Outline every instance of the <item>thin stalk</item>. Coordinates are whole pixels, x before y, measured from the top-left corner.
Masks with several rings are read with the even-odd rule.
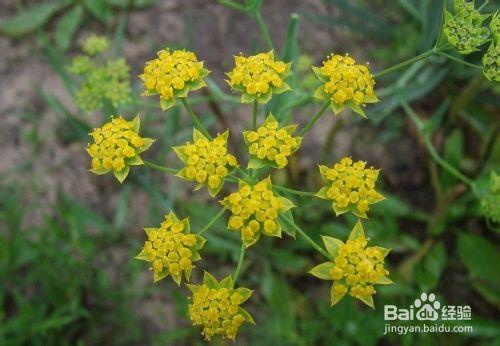
[[[184,98],[180,98],[190,117],[192,121],[194,126],[206,136],[207,138],[212,139],[211,135],[210,135],[201,122],[188,103],[186,98],[182,97]]]
[[[253,131],[256,131],[257,127],[257,122],[258,108],[258,104],[257,100],[255,100],[253,106],[253,114],[252,127]]]
[[[264,37],[264,40],[269,50],[273,50],[274,46],[270,35],[266,25],[260,12],[261,11],[258,11],[254,13],[254,17],[260,30]]]
[[[382,76],[414,63],[427,58],[431,56],[437,52],[439,48],[433,48],[419,55],[404,61],[398,64],[392,66],[377,73],[373,75],[373,78],[377,78]]]
[[[239,256],[238,263],[233,276],[233,282],[236,283],[240,273],[244,259],[246,249],[245,244],[242,240],[241,242],[240,252]]]
[[[443,56],[451,60],[469,67],[480,69],[482,68],[482,67],[468,62],[460,59],[454,56],[444,52],[437,52],[436,54]]]
[[[490,0],[486,0],[477,10],[479,13],[490,1]]]
[[[316,193],[314,192],[303,191],[291,189],[286,187],[276,185],[272,185],[273,189],[284,192],[301,196],[307,196],[312,197],[310,196],[315,196]]]
[[[307,133],[319,118],[320,118],[330,105],[331,101],[329,99],[323,106],[316,114],[313,118],[311,118],[304,128],[300,131],[299,136],[302,137]]]
[[[422,132],[422,123],[421,121],[411,107],[406,103],[402,103],[402,107],[413,122],[415,123],[416,127],[421,134],[422,139],[424,144],[434,161],[451,174],[463,182],[467,185],[475,192],[475,186],[473,181],[447,162],[438,154],[431,141],[429,137]]]
[[[287,224],[296,230],[313,248],[324,256],[329,259],[332,259],[332,256],[331,256],[313,240],[298,226],[291,220],[287,217],[280,215],[280,219],[281,219]]]
[[[227,209],[225,207],[221,209],[217,215],[213,217],[211,221],[200,231],[196,234],[201,235],[211,228],[216,221],[222,216]]]
[[[168,172],[174,174],[176,174],[180,171],[177,169],[171,168],[159,165],[145,160],[143,160],[144,165],[157,170]]]

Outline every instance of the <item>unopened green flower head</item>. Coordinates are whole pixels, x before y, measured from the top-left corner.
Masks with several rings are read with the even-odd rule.
[[[443,30],[448,40],[457,50],[461,54],[465,55],[479,50],[479,46],[488,41],[489,35],[489,30],[485,27],[483,27],[483,22],[489,15],[481,15],[476,9],[475,11],[473,2],[468,2],[461,0],[459,0],[454,3],[455,14],[453,15],[449,12],[445,10],[445,22]]]
[[[367,218],[366,212],[369,210],[369,205],[373,204],[385,199],[380,193],[375,190],[375,185],[378,177],[379,171],[372,168],[366,168],[366,163],[362,161],[353,162],[350,157],[344,157],[340,162],[335,164],[330,168],[326,166],[319,165],[320,173],[326,184],[315,196],[332,201],[332,207],[337,216],[350,211],[358,217]]]
[[[490,177],[490,185],[489,190],[487,194],[481,198],[481,205],[482,211],[485,216],[492,221],[496,223],[500,223],[500,176],[493,171],[492,170]]]
[[[90,36],[83,42],[82,47],[83,52],[91,56],[92,56],[96,55],[105,51],[109,48],[109,43],[108,39],[104,36],[98,36],[94,34]]]
[[[302,137],[293,137],[292,135],[298,125],[291,125],[280,128],[278,122],[271,113],[270,113],[262,125],[255,131],[244,131],[243,134],[246,145],[247,144],[251,157],[248,168],[253,168],[257,169],[266,166],[271,166],[275,168],[284,168],[288,163],[288,157],[297,151],[300,146]]]
[[[384,266],[384,259],[390,250],[380,247],[367,247],[368,240],[365,236],[361,222],[359,220],[352,230],[346,243],[336,238],[325,236],[322,237],[326,249],[331,257],[330,261],[321,264],[313,268],[309,273],[323,280],[334,280],[331,289],[331,304],[335,305],[348,293],[353,297],[360,300],[369,306],[373,308],[373,296],[376,292],[374,285],[379,284],[392,284],[391,280],[386,277],[390,273]]]
[[[204,238],[198,235],[190,233],[190,226],[188,218],[181,220],[171,211],[165,218],[159,228],[146,228],[144,229],[148,237],[140,253],[135,258],[152,263],[152,269],[154,276],[154,283],[170,275],[175,282],[180,285],[183,273],[186,281],[189,281],[191,272],[194,267],[193,263],[201,259],[198,252],[203,246],[205,242]]]
[[[99,128],[95,128],[90,134],[94,142],[87,145],[87,151],[92,159],[91,164],[91,172],[100,175],[113,171],[116,178],[121,182],[126,178],[129,172],[130,166],[144,164],[139,155],[150,147],[154,140],[149,138],[144,138],[139,135],[140,123],[139,116],[136,116],[132,121],[128,121],[120,116],[115,118],[112,116],[110,121]]]
[[[143,95],[160,95],[161,107],[164,111],[173,106],[176,98],[182,98],[187,97],[190,91],[194,91],[206,86],[204,79],[210,72],[203,67],[203,62],[198,60],[194,52],[183,50],[175,50],[171,53],[168,47],[167,49],[157,52],[158,58],[148,61],[145,66],[144,73],[139,77],[143,80],[146,90]]]
[[[266,53],[260,53],[256,55],[245,57],[243,55],[235,56],[235,67],[231,72],[227,73],[229,79],[225,81],[230,85],[232,89],[242,94],[241,99],[241,103],[249,103],[256,100],[260,103],[267,103],[271,98],[273,94],[278,94],[290,90],[289,85],[284,81],[290,71],[291,63],[287,63],[275,59],[273,51]]]
[[[202,333],[207,341],[211,340],[213,336],[217,335],[234,341],[239,328],[246,321],[253,324],[255,323],[249,313],[240,306],[249,299],[253,291],[245,287],[235,288],[231,276],[226,277],[219,282],[209,273],[205,272],[202,285],[187,285],[192,294],[188,308],[188,313],[193,324],[202,327]]]
[[[346,107],[350,108],[361,116],[366,117],[365,113],[361,107],[368,103],[372,103],[379,102],[374,90],[375,82],[367,66],[358,64],[353,58],[348,55],[343,56],[332,54],[323,63],[323,67],[313,67],[313,70],[322,84],[316,91],[314,96],[320,99],[331,100],[332,109],[336,115],[342,112]]]
[[[117,107],[130,101],[131,95],[129,68],[124,58],[113,60],[105,60],[96,54],[104,52],[108,47],[107,38],[93,35],[84,42],[83,47],[84,55],[78,55],[74,57],[69,68],[70,72],[82,77],[82,82],[79,89],[76,93],[76,101],[80,108],[86,111],[91,111],[102,108],[109,102],[113,107]]]
[[[245,182],[240,180],[239,185],[239,190],[224,198],[220,203],[230,210],[232,214],[228,223],[228,229],[233,230],[240,231],[242,240],[245,244],[247,248],[256,243],[262,233],[263,235],[281,237],[281,226],[278,220],[278,216],[293,207],[292,202],[285,198],[275,195],[272,190],[272,184],[269,177],[252,186]]]
[[[484,56],[482,60],[483,64],[483,73],[487,79],[493,81],[500,82],[500,45],[494,42],[492,42],[488,50]]]
[[[211,140],[205,137],[200,131],[193,129],[193,143],[188,142],[183,146],[173,148],[177,156],[187,165],[175,175],[189,181],[193,181],[198,183],[196,190],[206,185],[211,196],[217,195],[221,189],[227,176],[237,167],[237,162],[236,157],[227,151],[227,140],[229,133],[228,129]]]

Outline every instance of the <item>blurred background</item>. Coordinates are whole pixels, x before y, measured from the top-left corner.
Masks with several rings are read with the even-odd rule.
[[[211,71],[208,87],[193,94],[190,101],[212,133],[231,128],[231,150],[244,162],[246,158],[240,131],[251,122],[251,105],[242,105],[224,82],[224,73],[233,69],[233,55],[268,51],[255,21],[246,14],[213,1],[195,0],[17,0],[0,2],[0,116],[0,344],[5,345],[144,345],[202,345],[202,337],[186,316],[188,290],[166,279],[154,285],[146,264],[133,259],[146,239],[142,227],[156,227],[171,208],[181,217],[189,216],[193,231],[201,229],[220,209],[204,190],[192,192],[193,185],[143,166],[135,167],[122,186],[111,175],[97,176],[88,172],[90,162],[85,149],[90,129],[101,124],[113,113],[131,118],[140,111],[144,136],[159,138],[143,158],[172,167],[181,167],[169,148],[189,140],[192,126],[180,106],[161,112],[158,98],[138,96],[144,91],[138,76],[145,65],[163,47],[192,49]],[[330,112],[317,123],[287,169],[273,174],[273,182],[308,191],[316,191],[322,186],[316,164],[330,164],[347,155],[382,169],[378,185],[387,200],[372,207],[364,228],[374,244],[393,249],[387,261],[394,285],[378,287],[374,311],[349,297],[333,308],[329,306],[330,284],[306,273],[323,259],[299,238],[263,239],[248,251],[239,284],[257,290],[245,307],[254,317],[257,326],[244,325],[238,334],[237,345],[464,344],[499,345],[500,279],[498,273],[498,224],[487,214],[490,192],[490,171],[499,171],[499,85],[485,79],[482,72],[442,56],[435,56],[378,79],[376,89],[382,102],[366,108],[369,121],[348,113],[335,117]],[[280,95],[267,106],[281,120],[304,124],[320,108],[310,97],[318,83],[309,69],[331,52],[353,55],[359,63],[369,62],[372,71],[378,71],[432,48],[440,29],[442,2],[431,0],[330,0],[290,1],[264,0],[261,10],[278,54],[294,62],[293,93]],[[125,58],[130,70],[131,97],[119,106],[106,103],[89,113],[74,100],[83,80],[67,68],[81,51],[81,42],[92,34],[104,35],[112,42],[107,59]],[[471,305],[473,333],[384,335],[383,304],[407,307],[423,292],[434,292],[443,305]],[[290,196],[298,207],[294,210],[295,222],[318,242],[322,233],[344,239],[357,219],[350,216],[334,217],[328,202],[314,198]],[[203,268],[220,278],[233,271],[239,251],[239,237],[226,229],[226,220],[220,220],[209,233],[193,282],[198,282]],[[476,182],[481,199],[431,159],[426,144],[429,140],[442,158]],[[427,126],[423,136],[400,105],[406,103]],[[466,56],[468,62],[480,65],[480,52]],[[493,12],[498,8],[492,1],[482,11]],[[234,189],[228,183],[223,194]],[[451,51],[456,60],[464,58]]]

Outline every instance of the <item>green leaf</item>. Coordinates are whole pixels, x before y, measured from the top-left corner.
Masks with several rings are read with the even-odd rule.
[[[238,307],[238,314],[240,314],[244,317],[246,321],[252,324],[256,324],[255,323],[253,319],[249,313],[244,309],[240,307]]]
[[[319,80],[324,83],[328,82],[328,79],[321,73],[321,69],[322,68],[313,66],[311,67],[314,73]],[[319,88],[323,88],[322,86]]]
[[[328,200],[329,198],[327,196],[327,192],[329,188],[329,186],[324,186],[314,195],[319,198]]]
[[[194,142],[201,139],[207,139],[203,134],[202,132],[201,132],[197,129],[193,127],[193,136],[192,134],[193,140]]]
[[[373,296],[370,295],[369,297],[365,297],[357,298],[361,301],[372,308],[375,309],[374,307]]]
[[[264,104],[268,103],[271,98],[273,93],[271,89],[269,89],[265,94],[261,95],[258,97],[257,98],[258,103],[263,104]]]
[[[162,272],[158,273],[159,272],[154,272],[154,283],[155,283],[163,279],[169,275],[169,273],[168,269],[163,269]]]
[[[44,25],[57,12],[71,3],[71,1],[65,0],[61,0],[48,3],[43,3],[32,6],[18,14],[8,18],[2,19],[0,22],[0,33],[2,33],[11,36],[20,36],[31,32]]]
[[[157,139],[147,138],[143,138],[143,140],[144,144],[138,149],[138,153],[141,153],[149,149],[151,146],[156,140]]]
[[[330,262],[325,262],[318,265],[313,268],[308,272],[313,275],[315,275],[314,276],[324,280],[332,280],[331,273],[330,275],[331,270],[335,267],[335,264],[329,261]]]
[[[253,290],[244,287],[240,287],[234,290],[236,291],[236,292],[243,296],[243,302],[247,301],[253,293]]]
[[[84,4],[87,10],[94,16],[98,19],[104,22],[108,20],[112,16],[112,12],[111,9],[108,4],[107,1],[99,0],[84,0]]]
[[[273,93],[276,94],[280,94],[284,92],[292,90],[288,84],[284,82],[281,83],[280,87],[273,88]]]
[[[219,287],[219,283],[217,281],[211,274],[206,271],[204,271],[203,283],[209,287],[210,288],[217,288]]]
[[[240,99],[241,103],[252,103],[256,99],[255,96],[250,95],[244,92],[243,92]]]
[[[113,172],[118,181],[121,183],[125,180],[129,173],[130,169],[131,168],[127,165],[126,164],[125,168],[120,171],[118,171],[114,170]]]
[[[333,306],[337,304],[345,295],[348,292],[340,294],[334,292],[334,284],[332,284],[331,289],[331,306]]]
[[[160,99],[160,105],[162,110],[164,111],[170,108],[175,105],[175,100],[174,98],[168,99],[162,99],[164,98]]]
[[[375,283],[375,284],[379,284],[384,285],[393,284],[394,282],[385,276],[383,276],[379,278]]]
[[[364,118],[367,119],[367,117],[364,111],[359,104],[354,103],[356,102],[349,101],[347,104],[352,110]]]
[[[220,287],[223,288],[232,289],[233,287],[233,280],[231,276],[231,274],[220,281]]]
[[[127,159],[126,163],[129,165],[135,166],[136,165],[143,165],[144,163],[140,156],[137,155],[132,158],[128,159]]]
[[[172,147],[172,148],[176,154],[182,162],[187,163],[188,157],[187,153],[186,155],[182,146],[174,146],[176,147]]]
[[[500,255],[496,245],[482,237],[472,234],[460,233],[458,237],[458,249],[459,257],[468,269],[472,282],[473,287],[485,298],[489,301],[495,304],[500,304],[500,279],[498,275],[498,263],[500,263]]]
[[[189,83],[189,88],[191,91],[195,91],[200,89],[206,86],[207,85],[205,81],[201,78],[197,80],[190,84]],[[187,94],[186,95],[187,97]]]
[[[321,236],[324,244],[327,251],[332,257],[333,258],[335,258],[338,250],[339,246],[344,244],[344,242],[336,238],[331,237],[327,236]]]
[[[336,103],[332,101],[331,103],[331,107],[335,115],[337,115],[341,113],[345,108],[345,105],[343,104],[341,105]]]
[[[324,88],[323,85],[320,85],[315,91],[313,95],[316,98],[324,100],[324,99],[328,99],[330,97],[324,92]]]
[[[138,255],[133,258],[135,258],[139,260],[150,262],[151,262],[151,261],[150,257],[146,255],[146,254],[142,249],[141,251]]]
[[[55,35],[55,40],[58,47],[63,51],[67,50],[70,46],[73,39],[75,33],[80,25],[83,18],[84,11],[82,6],[78,5],[69,11],[63,16],[59,20],[57,24]]]
[[[364,230],[360,220],[358,220],[356,224],[352,230],[351,231],[348,238],[350,240],[354,240],[361,237],[364,237]]]
[[[283,206],[280,210],[280,213],[284,213],[295,207],[296,207],[291,200],[288,199],[284,197],[279,197],[280,201],[282,202]]]
[[[259,169],[265,167],[274,167],[271,162],[267,160],[263,160],[252,156],[251,158],[250,156],[249,162],[247,168],[250,169]]]

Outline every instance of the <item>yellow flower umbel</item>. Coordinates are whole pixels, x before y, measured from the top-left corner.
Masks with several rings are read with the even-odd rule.
[[[186,165],[176,176],[189,181],[194,181],[198,183],[195,190],[199,189],[206,185],[211,196],[214,197],[221,189],[228,174],[237,167],[237,161],[235,157],[227,152],[227,146],[228,130],[211,140],[207,139],[200,131],[193,129],[193,143],[187,142],[186,145],[173,148],[177,155]]]
[[[161,105],[162,109],[165,110],[171,107],[175,104],[175,98],[181,98],[186,97],[190,91],[195,91],[207,85],[203,79],[211,72],[203,67],[203,62],[199,61],[194,53],[186,50],[174,50],[172,53],[168,48],[157,53],[158,58],[147,62],[143,73],[140,77],[144,82],[146,90],[145,95],[160,95]]]
[[[255,131],[243,131],[245,143],[247,144],[251,158],[248,165],[248,168],[258,169],[267,166],[271,166],[275,168],[284,168],[288,163],[288,157],[297,151],[301,143],[302,137],[292,137],[292,133],[296,130],[297,125],[291,125],[280,128],[278,123],[271,112],[262,125]]]
[[[288,211],[294,206],[292,202],[284,197],[276,196],[272,190],[272,184],[269,177],[252,186],[241,180],[239,183],[239,190],[224,198],[220,203],[231,211],[232,215],[229,220],[228,225],[229,230],[241,231],[241,238],[247,248],[255,243],[259,238],[261,233],[268,236],[272,236],[281,237],[282,228],[278,220],[278,216]]]
[[[327,60],[323,62],[323,67],[312,67],[314,72],[318,78],[323,84],[317,89],[314,96],[320,99],[331,100],[331,105],[335,114],[340,114],[347,106],[357,113],[366,118],[366,115],[361,107],[368,103],[374,103],[379,101],[374,91],[374,81],[367,66],[356,64],[354,59],[348,55],[344,56],[331,54]]]
[[[369,204],[373,204],[385,199],[380,193],[375,190],[375,184],[378,177],[379,171],[372,168],[365,168],[365,162],[359,161],[353,163],[352,159],[348,157],[344,157],[340,162],[335,164],[332,168],[320,165],[319,168],[321,176],[327,185],[320,189],[316,196],[320,198],[332,201],[332,207],[337,216],[349,211],[358,217],[367,218],[366,212],[369,210]]]
[[[198,235],[190,233],[190,226],[188,217],[180,221],[172,211],[167,215],[165,215],[165,220],[161,223],[160,228],[146,228],[144,229],[148,237],[140,253],[134,258],[152,263],[152,268],[154,275],[154,283],[170,275],[176,283],[180,285],[183,273],[186,280],[189,281],[191,272],[194,267],[193,262],[200,260],[201,258],[198,252],[203,246],[205,242],[204,238]]]
[[[266,104],[270,99],[273,93],[278,94],[290,90],[289,86],[284,80],[290,72],[291,63],[275,60],[273,51],[266,53],[260,53],[256,55],[247,57],[240,55],[235,57],[235,66],[233,70],[225,75],[230,79],[225,81],[235,90],[242,94],[241,99],[241,103],[249,103],[256,100],[260,103]]]
[[[255,324],[252,318],[248,312],[239,306],[249,299],[253,291],[245,287],[235,288],[231,276],[226,277],[219,282],[210,274],[205,271],[202,285],[195,285],[187,284],[187,286],[194,295],[189,298],[191,302],[188,307],[188,313],[194,325],[203,327],[202,333],[209,342],[214,335],[219,335],[224,338],[231,339],[234,341],[238,330],[244,321]]]
[[[92,159],[90,172],[100,175],[105,174],[112,171],[117,179],[121,182],[126,178],[129,172],[130,166],[144,164],[139,155],[150,147],[154,140],[149,138],[144,138],[139,135],[140,123],[139,115],[131,121],[127,121],[120,116],[116,118],[111,117],[111,121],[105,124],[100,128],[96,128],[89,134],[93,139],[93,143],[87,145],[87,151]]]
[[[358,299],[374,309],[373,298],[373,294],[376,293],[374,285],[379,284],[392,284],[392,281],[386,276],[390,273],[384,267],[384,259],[391,250],[380,247],[367,247],[367,242],[361,222],[359,220],[352,230],[346,243],[336,238],[325,236],[322,237],[325,247],[332,259],[313,268],[309,273],[323,280],[334,280],[331,289],[331,306],[335,305],[348,293],[353,297]]]

